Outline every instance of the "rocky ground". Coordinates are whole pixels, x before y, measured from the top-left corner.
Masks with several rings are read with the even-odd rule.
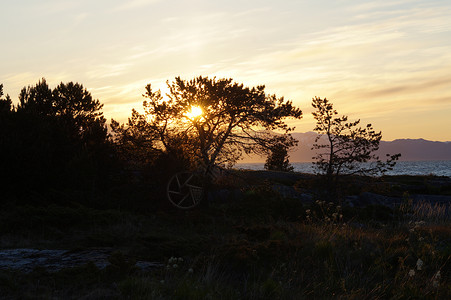
[[[28,273],[32,271],[38,267],[43,268],[50,272],[56,272],[66,268],[71,268],[84,265],[89,262],[94,264],[99,269],[103,269],[110,265],[109,257],[110,257],[114,249],[108,248],[83,250],[81,251],[28,249],[12,249],[0,250],[0,270],[5,269],[18,271]],[[134,264],[140,269],[147,270],[154,268],[159,268],[164,265],[158,262],[138,261]]]
[[[445,214],[450,215],[451,197],[451,179],[447,177],[387,177],[376,181],[372,180],[373,188],[361,189],[356,189],[355,185],[362,187],[368,183],[364,179],[357,177],[349,184],[354,192],[344,197],[341,201],[342,205],[350,207],[383,206],[394,209],[406,201],[410,201],[411,205],[421,204],[439,205],[445,208]],[[59,249],[53,250],[26,248],[0,250],[0,269],[9,270],[14,270],[27,273],[40,266],[51,272],[82,265],[92,261],[98,269],[103,269],[111,264],[109,258],[113,252],[113,248],[106,248],[84,249],[79,251]],[[232,198],[238,198],[243,195],[243,186],[255,185],[269,188],[284,198],[296,199],[306,205],[313,203],[318,198],[311,181],[316,177],[306,174],[260,171],[250,173],[233,175],[231,181],[237,182],[241,181],[241,184],[217,189],[210,193],[209,198],[221,202],[226,202]],[[134,264],[140,269],[145,270],[163,267],[161,262],[138,261]]]

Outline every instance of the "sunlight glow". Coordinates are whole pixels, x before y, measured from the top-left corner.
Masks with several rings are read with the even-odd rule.
[[[186,114],[188,118],[193,119],[195,119],[199,117],[203,114],[201,107],[197,106],[192,106],[190,111]]]
[[[3,1],[1,9],[10,13],[2,15],[2,22],[12,29],[3,32],[1,56],[0,80],[4,93],[10,95],[14,105],[18,105],[21,88],[36,84],[43,76],[52,88],[63,82],[73,81],[82,84],[104,105],[102,110],[107,120],[112,118],[120,122],[127,122],[132,107],[140,111],[145,86],[150,83],[155,91],[160,89],[163,97],[170,92],[166,82],[178,77],[189,80],[201,75],[205,77],[231,78],[237,83],[251,88],[260,85],[266,85],[266,92],[291,101],[304,112],[303,120],[288,120],[290,126],[296,126],[296,132],[312,131],[315,122],[311,116],[311,99],[316,96],[330,99],[338,110],[352,119],[360,118],[362,123],[371,123],[382,132],[384,140],[416,138],[439,141],[451,141],[450,119],[451,103],[451,0],[341,1],[326,0],[322,1],[258,1],[216,1],[198,0],[194,6],[190,1],[178,1],[175,9],[172,1],[153,0],[95,1],[96,5],[86,5],[87,1]],[[208,117],[209,112],[206,106],[202,106],[202,117],[189,112],[191,108],[187,106],[184,115],[186,121],[201,120]],[[144,26],[148,17],[152,16],[152,26]]]

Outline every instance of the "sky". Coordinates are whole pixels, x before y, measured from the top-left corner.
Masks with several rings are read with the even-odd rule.
[[[183,79],[191,79],[199,75],[232,79],[247,86],[265,85],[267,93],[290,100],[305,113],[301,120],[287,121],[299,132],[313,131],[311,99],[316,96],[329,99],[340,114],[348,115],[350,120],[361,119],[362,124],[371,123],[376,130],[382,130],[383,140],[406,138],[421,138],[437,141],[451,141],[451,0],[411,1],[406,0],[380,1],[320,0],[311,1],[201,0],[180,1],[162,0],[78,0],[74,1],[54,0],[0,0],[0,82],[16,104],[21,87],[36,84],[43,76],[52,88],[62,82],[79,82],[104,104],[103,111],[106,118],[125,122],[134,108],[140,110],[146,85],[150,83],[153,89],[167,91],[165,83],[180,75]]]

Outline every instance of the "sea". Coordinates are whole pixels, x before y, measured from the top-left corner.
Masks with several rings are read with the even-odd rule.
[[[393,170],[386,172],[386,175],[429,175],[444,176],[451,177],[451,160],[444,161],[398,161],[395,166]],[[312,162],[303,162],[301,163],[290,163],[294,168],[295,172],[316,174],[316,171]],[[240,163],[236,165],[235,164],[235,168],[241,169],[256,170],[264,170],[264,163]]]

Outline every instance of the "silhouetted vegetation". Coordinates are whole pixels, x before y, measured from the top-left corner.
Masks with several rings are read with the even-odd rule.
[[[21,91],[17,107],[13,107],[8,100],[2,100],[3,108],[1,122],[1,155],[3,163],[2,169],[6,178],[3,182],[5,189],[15,191],[61,189],[95,189],[97,185],[101,185],[107,177],[107,172],[111,164],[110,158],[112,149],[109,140],[104,118],[101,111],[103,105],[97,100],[92,99],[91,94],[78,83],[62,83],[52,90],[48,86],[44,78],[34,86],[29,86]]]
[[[3,96],[4,96],[3,89],[3,84],[0,84],[0,114],[9,113],[11,112],[13,105],[12,107],[12,102],[8,94],[4,99]]]
[[[313,175],[292,172],[287,152],[296,142],[289,134],[292,129],[284,121],[286,117],[301,118],[301,111],[290,102],[264,93],[264,87],[248,88],[227,79],[198,77],[189,82],[178,78],[170,84],[167,99],[147,85],[143,115],[134,110],[126,125],[112,120],[113,136],[108,133],[101,105],[81,84],[68,82],[51,89],[44,79],[22,90],[16,107],[0,86],[0,152],[3,190],[0,205],[0,248],[66,249],[71,253],[90,253],[96,248],[107,254],[106,262],[94,257],[86,264],[76,264],[53,271],[39,266],[26,271],[12,268],[0,271],[0,298],[23,299],[31,298],[186,299],[298,299],[307,298],[450,298],[451,230],[448,198],[451,188],[451,178],[430,176],[359,176],[381,171],[393,165],[396,155],[383,164],[373,154],[382,136],[369,125],[359,129],[359,121],[349,123],[346,116],[339,117],[328,100],[314,99],[316,131],[324,135],[329,143],[315,147],[328,150],[318,156],[317,167],[333,181],[341,174],[349,175],[339,183],[345,188],[341,204],[317,192],[328,188]],[[172,209],[161,190],[165,189],[168,175],[181,168],[207,167],[213,164],[233,164],[244,152],[267,155],[266,171],[229,170],[218,179],[218,187],[209,192],[209,204],[189,211]],[[375,168],[360,169],[357,163],[375,160]],[[425,198],[414,197],[414,193],[442,198],[434,204]],[[145,267],[144,262],[158,262],[154,267]]]
[[[302,113],[300,109],[293,107],[292,103],[274,95],[267,95],[264,91],[264,86],[249,88],[234,82],[230,79],[210,79],[206,77],[198,77],[189,81],[183,80],[178,77],[172,83],[168,82],[169,92],[165,99],[160,91],[152,91],[150,84],[146,87],[146,100],[143,104],[145,114],[140,114],[134,109],[126,125],[120,125],[112,120],[112,127],[115,134],[116,143],[128,153],[132,148],[144,162],[151,161],[160,155],[164,154],[191,166],[201,164],[205,167],[209,167],[215,164],[233,164],[240,158],[243,153],[254,153],[267,154],[275,144],[284,144],[291,145],[295,142],[288,132],[292,130],[283,120],[288,117],[301,118]],[[286,133],[282,135],[275,135],[270,131],[278,129]],[[201,113],[197,115],[191,114],[191,109],[196,109]]]
[[[277,171],[282,171],[286,172],[293,171],[294,168],[290,165],[288,157],[288,150],[290,146],[280,143],[275,145],[270,148],[270,152],[265,163],[264,167],[266,170]]]
[[[374,131],[372,125],[368,124],[364,127],[359,127],[360,121],[348,122],[348,116],[337,117],[338,113],[333,107],[333,105],[329,100],[316,97],[312,100],[312,105],[316,110],[312,113],[317,125],[314,130],[319,134],[313,148],[319,150],[325,149],[314,158],[317,169],[326,177],[327,184],[330,193],[334,193],[340,176],[345,175],[352,175],[356,174],[365,175],[383,174],[386,170],[391,170],[400,156],[400,154],[391,155],[387,154],[388,159],[383,163],[374,153],[379,148],[379,144],[383,133]],[[364,166],[363,162],[372,162]]]
[[[252,187],[230,186],[231,189],[240,188],[242,192],[223,201],[213,201],[209,207],[202,206],[192,211],[135,212],[87,208],[82,205],[51,205],[47,207],[24,205],[2,210],[0,217],[0,248],[18,248],[69,249],[72,254],[82,251],[88,255],[92,249],[101,249],[107,253],[108,265],[102,268],[94,257],[90,263],[54,271],[38,267],[27,273],[16,270],[1,270],[0,275],[0,298],[28,298],[47,297],[74,298],[201,299],[205,298],[284,299],[300,299],[310,296],[316,298],[427,298],[448,299],[450,295],[450,267],[451,249],[448,242],[451,237],[450,217],[441,207],[434,207],[422,215],[423,209],[406,194],[411,190],[411,183],[426,185],[437,184],[451,186],[450,179],[413,176],[409,178],[392,178],[393,182],[387,182],[388,178],[381,178],[376,182],[368,181],[368,177],[356,178],[364,183],[359,186],[361,190],[373,189],[380,191],[383,184],[387,195],[402,193],[406,195],[402,204],[393,208],[375,205],[360,207],[343,206],[319,200],[304,204],[297,199],[284,197],[270,187],[279,183],[280,172],[249,172],[241,173],[246,182],[253,182]],[[287,174],[298,179],[298,188],[306,188],[304,174]],[[140,267],[139,261],[157,262],[163,265],[147,269]],[[256,176],[269,174],[265,180],[255,181]],[[390,186],[400,185],[395,191]]]

